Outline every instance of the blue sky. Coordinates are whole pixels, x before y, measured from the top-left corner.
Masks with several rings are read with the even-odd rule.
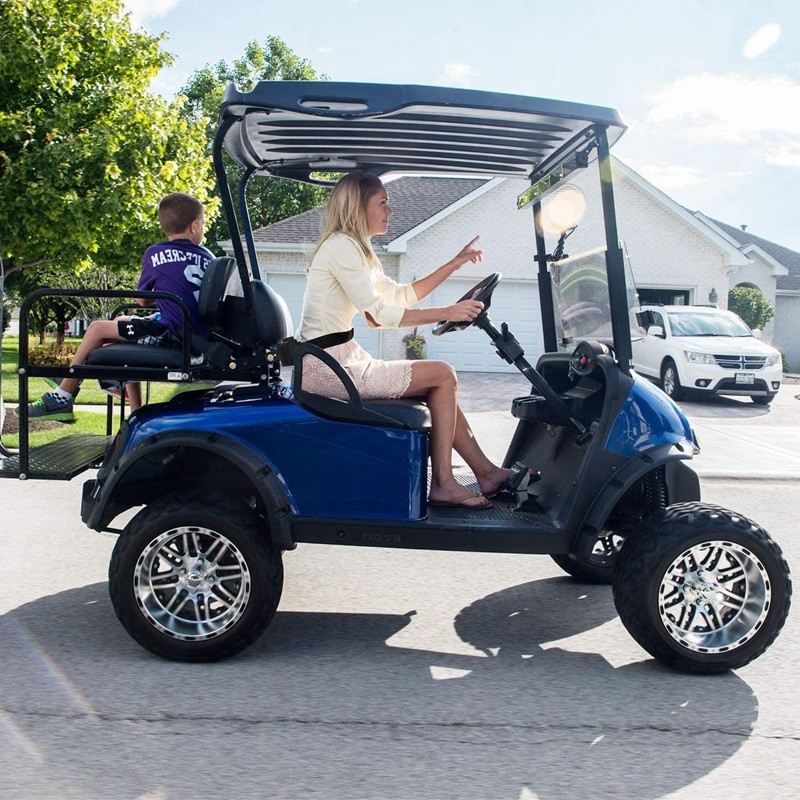
[[[681,204],[733,225],[748,224],[748,231],[800,251],[800,4],[795,0],[621,0],[463,0],[456,2],[409,0],[125,0],[135,20],[153,34],[165,33],[164,47],[176,56],[174,65],[160,74],[154,87],[169,97],[176,93],[194,71],[208,63],[239,58],[247,42],[276,35],[333,80],[444,85],[509,92],[614,107],[630,126],[613,153]]]

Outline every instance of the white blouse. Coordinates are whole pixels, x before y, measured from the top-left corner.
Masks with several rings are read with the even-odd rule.
[[[417,303],[418,299],[411,284],[399,284],[385,275],[380,264],[370,264],[355,241],[344,233],[337,233],[327,238],[317,252],[309,268],[300,324],[295,334],[296,340],[303,342],[331,333],[347,331],[352,327],[352,319],[357,312],[363,313],[370,327],[397,328],[406,309]]]

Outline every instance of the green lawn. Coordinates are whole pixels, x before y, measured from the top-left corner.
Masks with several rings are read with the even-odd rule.
[[[2,397],[6,402],[17,403],[19,399],[17,371],[19,339],[13,336],[5,336],[3,340],[2,353]],[[150,387],[150,403],[165,402],[181,392],[202,388],[205,384],[196,383],[192,384],[152,383]],[[82,385],[77,404],[96,405],[105,405],[108,396],[98,388],[96,380],[86,380]],[[29,385],[29,398],[34,400],[53,387],[41,378],[31,378]],[[78,344],[79,339],[67,339],[68,343]],[[32,338],[32,346],[36,346],[39,341]],[[55,339],[48,339],[45,344],[52,344]],[[145,387],[143,387],[143,398],[145,395]]]
[[[46,430],[31,430],[29,441],[30,447],[39,446],[71,434],[87,434],[106,435],[106,414],[87,410],[83,411],[77,410],[75,414],[76,420],[71,423],[51,422],[53,427]],[[19,445],[19,434],[7,434],[2,437],[4,446],[16,449]],[[115,415],[112,431],[116,431],[118,427],[118,416]],[[7,414],[13,414],[13,411],[7,409]]]

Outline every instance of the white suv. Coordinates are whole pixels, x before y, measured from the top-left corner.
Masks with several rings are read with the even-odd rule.
[[[781,386],[782,365],[779,351],[759,340],[736,314],[713,307],[689,306],[650,306],[641,309],[652,313],[652,322],[643,338],[633,341],[633,361],[636,372],[649,378],[660,381],[663,390],[676,401],[688,391],[725,395],[747,395],[757,404],[769,404]]]

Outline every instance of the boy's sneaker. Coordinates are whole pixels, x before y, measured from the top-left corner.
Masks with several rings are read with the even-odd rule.
[[[30,419],[47,419],[66,422],[74,420],[73,405],[73,398],[65,399],[48,392],[43,395],[39,400],[28,405],[28,415]]]

